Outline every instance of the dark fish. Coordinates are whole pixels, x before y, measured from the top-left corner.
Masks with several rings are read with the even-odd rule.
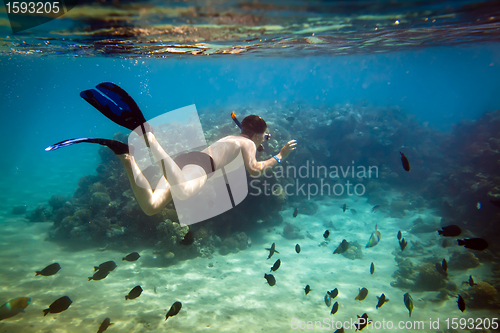
[[[347,204],[344,203],[342,206],[340,206],[342,209],[344,213],[345,213],[345,212],[348,208]]]
[[[374,264],[372,261],[370,268],[370,274],[374,274],[375,268]]]
[[[72,303],[71,299],[67,296],[63,296],[55,301],[50,305],[48,309],[44,309],[43,311],[45,316],[49,313],[59,313],[69,308],[69,307]]]
[[[389,301],[390,300],[386,298],[385,294],[382,294],[379,298],[377,295],[378,302],[376,306],[376,309],[380,308],[384,303]]]
[[[448,225],[450,226],[443,227],[442,230],[438,230],[438,234],[447,237],[454,237],[459,236],[462,232],[461,228],[459,226],[455,225]]]
[[[103,322],[101,324],[97,333],[101,333],[105,331],[109,326],[113,325],[113,323],[110,323],[110,318],[105,318]]]
[[[336,287],[335,289],[329,292],[326,292],[330,295],[331,299],[333,299],[337,297],[338,293],[338,289]]]
[[[12,299],[4,304],[0,307],[0,321],[4,319],[10,318],[16,315],[21,312],[24,312],[24,309],[30,304],[31,300],[31,298],[25,297],[17,297],[19,298]]]
[[[402,236],[402,235],[401,231],[398,231],[397,237],[399,241],[401,240]]]
[[[323,236],[326,240],[328,238],[330,234],[329,230],[326,230],[323,235]]]
[[[354,215],[358,214],[356,213],[358,212],[354,209],[350,209],[351,213]]]
[[[301,249],[299,244],[296,244],[295,249],[296,253],[300,253]]]
[[[361,317],[358,314],[358,322],[354,324],[356,328],[356,330],[354,331],[360,330],[360,331],[364,328],[370,323],[371,323],[371,320],[368,320],[368,316],[365,312]]]
[[[125,296],[125,300],[131,299],[129,300],[131,300],[136,298],[140,296],[143,290],[140,285],[139,287],[139,285],[135,287],[129,292],[129,294]]]
[[[101,270],[97,270],[99,271],[95,272],[93,276],[88,278],[88,281],[94,280],[95,281],[101,280],[107,277],[110,272],[111,271]]]
[[[273,275],[271,274],[265,274],[264,277],[267,281],[267,282],[270,286],[274,286],[276,283],[276,281]]]
[[[278,259],[271,268],[271,271],[275,271],[279,269],[277,268],[279,268],[281,263],[280,259]]]
[[[184,237],[180,242],[180,244],[188,246],[192,244],[193,244],[194,240],[194,234],[192,230],[189,230],[184,236]]]
[[[114,270],[117,266],[115,262],[113,261],[108,261],[103,263],[98,266],[94,266],[94,271],[101,270],[110,272]]]
[[[373,213],[379,210],[380,206],[381,205],[375,205],[371,210],[372,214]]]
[[[56,274],[61,268],[61,267],[58,263],[54,263],[50,265],[49,265],[40,271],[36,271],[36,275],[35,276],[39,275],[46,276],[50,276]]]
[[[121,259],[123,260],[128,261],[132,262],[130,261],[135,261],[139,259],[140,257],[139,253],[138,252],[134,252],[129,254],[125,257]]]
[[[331,305],[331,297],[328,291],[327,292],[324,298],[325,303],[327,307],[330,307]]]
[[[270,259],[274,253],[278,253],[279,255],[279,252],[275,250],[275,243],[273,243],[271,247],[272,248],[266,248],[264,249],[270,251],[269,255],[267,259]]]
[[[335,302],[333,306],[331,311],[331,315],[334,315],[338,310],[339,306],[338,302]]]
[[[470,239],[456,240],[458,241],[458,245],[463,246],[467,248],[475,250],[482,251],[488,248],[488,244],[485,239],[477,238],[468,238]]]
[[[306,296],[311,290],[311,289],[309,285],[306,285],[307,286],[304,288]]]
[[[294,218],[297,217],[298,213],[298,208],[295,208],[294,213],[293,211],[293,216]]]
[[[291,116],[285,118],[288,122],[293,123],[295,119],[295,117]]]
[[[465,311],[466,307],[464,299],[459,294],[457,302],[458,306],[459,309],[463,312]]]
[[[339,246],[336,249],[333,253],[334,254],[341,254],[347,251],[348,247],[349,247],[349,243],[344,239],[343,240]]]
[[[408,243],[403,237],[402,240],[399,242],[401,250],[402,250],[403,252],[406,247]]]
[[[413,307],[413,301],[411,295],[409,293],[405,293],[404,296],[404,303],[409,312],[409,316],[410,318],[412,313]]]
[[[355,300],[359,300],[360,301],[364,300],[367,296],[368,295],[368,291],[367,289],[363,287],[364,288],[359,289],[359,293],[358,294],[355,298]]]
[[[167,313],[166,316],[166,320],[170,317],[178,314],[182,307],[182,306],[181,302],[177,301],[171,306],[171,307]]]
[[[443,259],[442,264],[442,268],[444,272],[447,272],[448,267],[447,262],[445,259]]]
[[[341,328],[336,330],[334,333],[344,333],[345,332],[343,327],[341,327]]]
[[[474,287],[473,286],[478,284],[474,283],[474,281],[471,275],[470,274],[468,281],[464,282],[465,283],[469,285],[470,287]]]
[[[401,156],[401,158],[402,164],[404,169],[409,172],[410,170],[410,165],[408,160],[404,154],[405,153],[400,152]]]

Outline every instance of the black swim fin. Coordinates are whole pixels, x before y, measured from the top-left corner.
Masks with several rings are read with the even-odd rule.
[[[84,142],[89,143],[96,143],[101,145],[106,146],[112,150],[116,155],[129,154],[131,150],[133,153],[133,147],[119,141],[107,139],[95,138],[76,138],[62,141],[50,146],[44,149],[46,151],[50,151],[58,149],[62,147],[69,146],[75,144]]]
[[[93,89],[86,90],[80,93],[80,96],[93,106],[109,119],[116,123],[130,130],[133,130],[140,126],[142,127],[142,133],[148,132],[152,132],[152,128],[147,122],[138,106],[131,96],[124,90],[115,84],[110,82],[103,82],[96,86],[97,90]]]

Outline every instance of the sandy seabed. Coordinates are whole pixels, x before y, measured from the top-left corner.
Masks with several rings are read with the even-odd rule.
[[[372,206],[360,197],[356,200],[325,199],[319,202],[320,208],[314,216],[300,215],[293,219],[291,210],[282,211],[285,221],[298,226],[305,239],[289,240],[281,236],[283,226],[263,228],[257,241],[244,251],[224,256],[216,254],[211,259],[199,258],[188,260],[166,267],[157,267],[152,249],[139,250],[141,257],[137,262],[125,262],[120,259],[131,251],[118,252],[109,250],[101,252],[96,249],[81,251],[70,251],[44,239],[52,223],[28,223],[23,218],[7,214],[0,217],[0,304],[21,296],[31,297],[32,301],[25,312],[0,322],[0,332],[26,332],[61,333],[97,332],[101,322],[108,316],[114,324],[105,332],[248,332],[335,331],[336,322],[349,322],[365,312],[378,326],[369,326],[363,330],[437,332],[447,330],[447,319],[460,318],[489,318],[500,317],[493,311],[467,309],[464,313],[460,311],[454,298],[441,302],[431,302],[438,292],[411,292],[415,307],[410,318],[403,302],[404,290],[391,287],[392,275],[397,268],[393,252],[400,251],[396,235],[399,229],[409,242],[418,240],[428,246],[429,254],[449,259],[450,251],[458,248],[443,248],[439,245],[437,233],[413,234],[407,233],[412,221],[420,216],[425,220],[435,221],[440,219],[427,210],[396,219],[387,217],[383,211],[371,213]],[[466,271],[449,271],[449,280],[455,282],[460,291],[471,273],[477,281],[488,279],[491,269],[485,264]],[[357,240],[363,247],[363,259],[351,260],[332,252],[344,238],[350,242]],[[93,273],[93,266],[112,259],[119,265],[106,279],[99,281],[87,281]],[[67,295],[73,302],[69,309],[61,313],[44,316],[42,311],[58,298]],[[338,288],[339,294],[335,299],[339,304],[339,311],[332,316],[324,301],[325,291]],[[264,275],[279,257],[282,266],[274,273],[277,283],[272,288],[267,284]],[[55,276],[35,276],[35,272],[54,262],[58,262],[62,268]],[[377,223],[382,236],[379,244],[372,248],[364,248]],[[178,315],[165,321],[165,313],[176,300],[182,302],[182,308]],[[141,285],[144,291],[136,300],[125,300],[125,296],[135,285]],[[362,286],[370,290],[367,298],[361,302],[354,299]],[[279,253],[267,261],[268,251],[264,250],[274,242]],[[376,310],[377,299],[383,292],[390,301]],[[339,208],[344,202],[357,211],[356,216]],[[323,233],[327,229],[331,230],[328,242],[324,243]],[[439,328],[430,328],[430,321],[439,320]],[[371,276],[369,271],[371,262],[375,263],[375,273]],[[309,284],[312,290],[307,296],[303,288]],[[407,326],[414,329],[398,329],[401,321]],[[297,242],[301,247],[300,255],[295,252]],[[418,322],[423,322],[424,327],[415,328]],[[346,327],[346,332],[354,332],[354,328]],[[415,264],[422,258],[411,258]],[[390,321],[394,329],[387,329]],[[410,243],[405,251],[411,251]]]

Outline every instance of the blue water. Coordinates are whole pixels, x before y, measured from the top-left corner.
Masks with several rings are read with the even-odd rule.
[[[389,285],[398,267],[393,255],[401,256],[395,236],[402,229],[409,241],[422,242],[427,253],[409,253],[417,266],[422,258],[450,258],[453,251],[466,251],[462,248],[441,248],[436,233],[412,234],[408,232],[415,219],[422,218],[434,226],[441,218],[431,205],[389,216],[384,212],[373,214],[369,196],[357,198],[321,197],[317,214],[292,217],[293,207],[299,200],[288,202],[279,213],[285,222],[301,226],[301,258],[294,251],[296,241],[281,237],[284,223],[268,226],[269,221],[259,221],[260,228],[248,233],[254,240],[254,245],[236,254],[201,257],[172,264],[168,259],[172,252],[157,254],[158,246],[139,250],[143,256],[138,263],[121,263],[121,258],[129,249],[125,241],[116,249],[71,251],[45,239],[52,223],[26,223],[22,217],[10,214],[12,207],[25,203],[31,211],[55,194],[67,197],[72,196],[81,177],[92,174],[100,161],[97,145],[81,144],[49,152],[44,151],[45,147],[65,139],[80,137],[112,138],[115,133],[124,130],[104,117],[81,98],[78,93],[104,81],[112,81],[130,93],[148,119],[194,103],[201,115],[211,112],[221,125],[232,123],[228,110],[236,110],[243,116],[271,106],[285,117],[298,107],[324,111],[326,106],[353,104],[375,111],[377,107],[398,107],[435,130],[445,132],[461,121],[478,119],[486,112],[500,109],[500,44],[484,44],[456,47],[437,47],[405,52],[329,57],[269,58],[265,57],[209,56],[162,59],[47,56],[0,56],[0,103],[3,126],[0,132],[3,154],[0,170],[0,225],[2,229],[2,275],[6,286],[2,296],[6,300],[28,294],[34,301],[25,313],[8,320],[9,327],[33,327],[34,323],[45,329],[80,332],[94,330],[106,315],[118,322],[113,331],[132,327],[159,332],[169,327],[176,331],[200,332],[212,325],[213,331],[234,331],[247,328],[249,332],[261,331],[263,325],[268,332],[289,332],[289,316],[305,320],[329,314],[323,303],[324,289],[339,286],[340,319],[370,311],[370,318],[409,319],[402,301],[403,290]],[[408,149],[414,169],[409,174],[400,168],[400,157],[396,150],[394,160],[381,161],[381,174],[388,165],[401,184],[417,182],[419,173],[434,163],[433,147],[411,143]],[[494,311],[459,313],[453,295],[443,303],[420,300],[436,293],[415,294],[415,316],[423,321],[427,315],[481,317]],[[352,260],[331,253],[343,237],[365,244],[377,224],[383,236],[380,246],[364,250],[364,259]],[[413,199],[411,189],[400,192],[381,180],[373,180],[370,196],[401,204]],[[274,242],[282,253],[283,266],[277,274],[278,285],[269,290],[262,277],[272,263],[263,249]],[[68,312],[40,323],[41,310],[62,294],[69,294],[75,303]],[[119,269],[100,284],[86,281],[92,266],[111,259],[119,262]],[[450,276],[462,292],[466,287],[459,285],[473,273],[477,281],[488,281],[492,268],[483,262],[477,269],[453,271]],[[64,269],[53,279],[33,279],[33,271],[54,261],[59,261]],[[183,302],[183,310],[176,319],[163,322],[164,311],[177,299]],[[146,291],[136,303],[124,302],[123,295],[140,282]],[[335,147],[335,143],[320,142],[336,160],[342,160],[345,147]],[[374,310],[375,296],[384,292],[393,300],[381,310]],[[358,287],[370,288],[369,302],[354,301]],[[370,261],[377,261],[376,276],[367,275]],[[325,227],[332,231],[329,245],[322,237]],[[339,208],[345,203],[359,214],[345,213]],[[310,283],[314,292],[306,298],[302,287]],[[348,147],[347,155],[354,156],[360,147]],[[331,128],[321,124],[321,131]]]
[[[92,173],[97,163],[97,146],[81,145],[53,152],[44,152],[45,146],[72,137],[110,137],[121,128],[106,119],[79,97],[80,91],[91,88],[101,81],[112,81],[127,90],[137,102],[148,119],[168,111],[195,103],[200,113],[211,110],[274,105],[286,107],[300,102],[309,106],[364,103],[375,107],[398,106],[437,129],[447,131],[460,120],[477,118],[485,112],[500,109],[500,45],[485,45],[439,48],[426,48],[415,52],[331,57],[290,58],[286,59],[264,58],[213,57],[165,59],[131,59],[18,56],[0,58],[0,96],[3,124],[0,134],[4,156],[0,169],[3,175],[1,195],[11,201],[17,196],[19,200],[32,204],[42,201],[54,194],[71,194],[81,176]],[[219,115],[221,124],[231,121],[226,113]],[[55,183],[53,177],[68,177],[67,181]]]

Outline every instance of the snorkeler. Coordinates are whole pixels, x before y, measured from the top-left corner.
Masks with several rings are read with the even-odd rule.
[[[269,139],[270,135],[266,133],[267,127],[266,123],[261,117],[254,115],[247,116],[239,123],[233,113],[232,117],[241,129],[241,134],[233,136],[226,136],[200,152],[191,152],[180,155],[173,159],[167,154],[155,138],[152,128],[146,121],[140,109],[130,95],[117,85],[109,82],[104,82],[96,86],[97,90],[93,89],[83,91],[80,96],[115,123],[137,133],[145,142],[160,165],[163,173],[154,191],[134,159],[133,152],[133,147],[121,142],[114,140],[95,138],[79,138],[62,141],[44,149],[48,151],[82,142],[95,143],[106,146],[116,154],[124,166],[135,196],[142,210],[148,215],[153,215],[157,213],[172,200],[172,195],[181,200],[188,199],[199,191],[215,171],[228,164],[236,158],[241,151],[246,169],[251,176],[260,176],[265,169],[276,165],[288,156],[296,147],[296,140],[292,140],[286,143],[279,153],[265,161],[257,162],[256,157],[256,152],[261,143]]]

